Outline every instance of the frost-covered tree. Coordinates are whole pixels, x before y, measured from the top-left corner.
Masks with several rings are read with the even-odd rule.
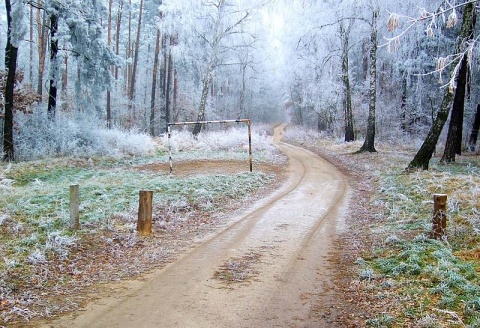
[[[413,169],[417,168],[428,169],[430,160],[432,157],[438,140],[449,115],[459,72],[462,65],[462,59],[464,55],[469,53],[469,49],[473,49],[474,43],[468,42],[473,32],[474,20],[476,8],[473,1],[462,3],[463,7],[463,15],[461,27],[458,32],[458,36],[454,54],[449,56],[446,60],[439,60],[439,67],[442,71],[448,66],[451,68],[449,78],[449,87],[445,89],[440,107],[438,111],[435,119],[421,147],[418,151],[413,160],[408,164],[408,169]],[[427,32],[430,36],[434,36],[433,28],[437,17],[441,16],[450,11],[449,17],[445,27],[452,27],[456,24],[457,18],[456,14],[457,6],[445,9],[441,5],[438,10],[434,12],[423,11],[421,15],[423,20],[428,20]],[[390,25],[397,28],[399,17],[393,14],[390,18]],[[395,42],[399,38],[395,38],[390,41]]]
[[[17,68],[18,50],[20,41],[26,32],[23,21],[25,6],[22,0],[10,1],[12,0],[6,0],[5,5],[7,20],[7,37],[5,49],[5,69],[7,70],[7,74],[4,93],[4,111],[3,144],[3,150],[4,154],[3,159],[6,161],[13,161],[15,157],[14,145],[13,126],[14,92],[16,78]]]

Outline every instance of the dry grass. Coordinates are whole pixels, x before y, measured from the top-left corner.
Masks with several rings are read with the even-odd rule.
[[[225,284],[229,286],[236,284],[244,285],[249,284],[258,276],[259,272],[255,269],[255,265],[261,261],[262,255],[260,252],[251,251],[246,254],[239,257],[234,257],[226,261],[214,274],[214,279],[218,280]]]
[[[347,300],[356,305],[356,311],[364,319],[355,321],[355,326],[384,327],[480,327],[480,252],[478,247],[480,240],[480,160],[478,156],[459,156],[455,165],[440,165],[437,158],[432,159],[430,171],[419,171],[407,174],[404,169],[415,154],[415,149],[400,148],[385,144],[377,145],[378,153],[353,154],[362,144],[357,142],[347,144],[333,140],[320,140],[309,143],[310,148],[332,161],[345,173],[350,176],[354,194],[350,210],[349,231],[339,241],[339,252],[352,264],[340,265],[337,281]],[[448,197],[448,223],[445,241],[435,241],[427,238],[431,228],[434,193],[446,193]]]

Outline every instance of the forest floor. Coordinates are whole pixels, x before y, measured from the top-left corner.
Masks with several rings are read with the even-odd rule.
[[[214,224],[211,233],[199,243],[189,243],[192,248],[161,270],[155,270],[142,277],[141,281],[125,282],[107,286],[113,293],[88,304],[85,310],[45,324],[45,327],[83,327],[122,326],[207,327],[250,327],[254,326],[311,327],[358,327],[365,319],[351,311],[351,298],[343,293],[348,291],[351,271],[344,268],[352,265],[337,242],[339,236],[347,227],[345,222],[350,191],[347,178],[330,164],[311,152],[282,143],[279,147],[289,156],[289,164],[285,171],[280,168],[269,168],[285,178],[280,187],[269,190],[270,194],[261,200],[228,215],[229,219],[221,226]],[[225,164],[226,171],[237,170],[234,163]],[[188,244],[193,238],[187,234],[175,238],[181,238]],[[180,173],[181,169],[177,167],[176,172]]]
[[[54,309],[47,320],[32,314],[27,321],[21,319],[29,313],[18,313],[17,319],[0,324],[6,327],[50,327],[91,325],[99,313],[109,312],[119,305],[118,300],[132,300],[135,305],[142,297],[154,306],[148,310],[163,317],[162,308],[175,308],[169,312],[181,314],[166,319],[195,326],[205,312],[211,318],[222,317],[213,325],[206,319],[205,326],[225,326],[240,327],[269,320],[272,326],[287,327],[476,327],[480,306],[478,288],[479,257],[478,238],[480,167],[478,157],[460,157],[455,166],[438,166],[435,161],[430,171],[406,175],[401,172],[413,155],[412,149],[384,147],[376,154],[352,154],[362,145],[357,142],[346,144],[329,141],[286,140],[297,145],[307,148],[333,164],[348,183],[348,205],[341,206],[341,224],[330,218],[336,228],[324,223],[316,226],[307,243],[299,242],[306,252],[296,251],[285,257],[284,238],[278,237],[293,226],[287,222],[273,225],[278,240],[264,244],[258,242],[267,231],[261,229],[261,235],[246,238],[246,246],[237,241],[218,258],[213,259],[208,271],[206,284],[196,274],[198,264],[204,260],[206,243],[223,243],[221,235],[228,235],[232,225],[242,227],[242,213],[256,203],[273,198],[288,181],[289,171],[285,165],[261,164],[253,168],[276,177],[268,186],[257,190],[240,202],[226,202],[221,214],[198,208],[187,220],[173,220],[166,226],[156,226],[153,236],[146,238],[133,238],[121,231],[107,229],[101,234],[84,235],[73,250],[74,254],[64,264],[47,273],[43,263],[33,277],[43,276],[61,280],[66,273],[74,283],[53,284],[46,280],[35,286],[35,293],[43,295],[36,302]],[[161,293],[153,287],[145,289],[152,280],[171,292],[171,286],[163,286],[158,277],[173,272],[179,262],[187,265],[182,274],[192,281],[180,290],[184,301],[196,293],[198,305],[190,299],[184,309],[195,317],[192,325],[176,303],[160,305],[152,301],[151,294]],[[423,237],[429,230],[432,192],[449,192],[451,223],[448,229],[449,243],[430,242]],[[245,162],[214,160],[210,161],[187,161],[175,163],[175,176],[193,177],[208,172],[215,174],[237,174],[245,171]],[[285,291],[268,295],[278,300],[272,311],[267,302],[260,304],[248,299],[248,289],[261,286],[269,272]],[[146,164],[133,167],[140,172],[167,171],[167,164]],[[316,277],[306,277],[296,291],[291,280],[310,270]],[[291,310],[303,308],[296,317],[280,308],[281,302],[291,304]],[[234,309],[226,307],[226,299],[217,298],[219,294],[239,301]],[[266,268],[283,265],[289,269],[283,274]],[[258,288],[259,293],[278,289],[279,284]],[[207,304],[214,289],[215,311]],[[313,257],[317,266],[308,270],[304,267]],[[0,304],[0,310],[12,309],[12,305],[5,302]],[[229,310],[230,315],[220,316],[216,309]],[[252,321],[237,321],[249,312]],[[201,255],[191,262],[187,262],[191,254]],[[79,272],[67,272],[73,263]],[[207,286],[206,290],[197,290],[198,284]],[[28,292],[19,288],[19,292],[28,297]],[[291,268],[297,266],[304,268],[297,272]],[[137,311],[129,307],[130,314]],[[107,324],[98,320],[97,325]],[[443,289],[438,293],[439,283]],[[425,254],[434,254],[424,259]],[[290,256],[293,260],[284,262]]]

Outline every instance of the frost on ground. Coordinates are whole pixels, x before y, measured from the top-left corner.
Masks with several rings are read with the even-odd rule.
[[[321,154],[350,176],[355,198],[350,210],[350,230],[339,240],[337,266],[339,274],[336,279],[347,300],[358,307],[353,326],[384,327],[480,327],[480,236],[479,232],[480,216],[480,161],[478,156],[460,156],[455,165],[440,165],[437,158],[433,158],[430,171],[419,171],[408,174],[403,171],[413,157],[416,149],[409,149],[400,143],[396,144],[379,143],[377,147],[378,153],[353,154],[361,147],[361,142],[346,143],[316,134],[291,128],[285,134],[287,140],[307,147]],[[439,241],[428,238],[432,225],[433,193],[446,193],[448,197],[446,240]]]
[[[48,119],[46,111],[38,109],[32,114],[19,113],[15,118],[19,128],[15,138],[15,153],[16,159],[21,161],[64,156],[84,157],[97,155],[102,156],[144,156],[153,154],[155,150],[155,144],[152,138],[143,133],[117,129],[107,129],[103,123],[85,114],[77,113],[73,114],[58,112],[54,121]]]
[[[255,132],[253,138],[256,143],[253,173],[248,172],[245,162],[245,141],[239,137],[246,137],[244,131],[233,129],[229,131],[203,133],[197,142],[187,133],[175,136],[175,141],[182,145],[182,162],[177,164],[175,174],[169,174],[164,146],[141,134],[124,135],[117,131],[99,131],[90,133],[102,133],[105,144],[96,145],[92,154],[83,145],[70,154],[87,154],[83,157],[65,157],[16,163],[0,168],[0,325],[25,325],[29,321],[79,309],[87,303],[89,290],[102,291],[99,282],[114,281],[134,276],[151,269],[163,266],[219,225],[226,224],[224,213],[248,204],[272,188],[279,180],[282,170],[279,166],[285,158],[277,152],[264,132]],[[138,207],[138,193],[140,189],[154,190],[154,235],[148,239],[136,235],[136,211]],[[81,231],[69,231],[69,188],[71,184],[80,184]],[[111,149],[104,152],[112,156],[99,156],[101,149]],[[71,127],[73,132],[81,127]],[[198,162],[198,158],[210,160]]]

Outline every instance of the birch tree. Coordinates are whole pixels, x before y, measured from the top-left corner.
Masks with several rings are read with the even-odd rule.
[[[231,35],[237,33],[241,33],[241,26],[247,19],[250,13],[247,11],[238,13],[237,11],[229,11],[227,7],[229,5],[226,0],[218,0],[209,4],[214,8],[211,10],[212,24],[211,36],[204,34],[199,36],[205,41],[209,48],[207,56],[207,66],[203,74],[201,94],[200,100],[197,112],[197,121],[205,121],[205,112],[209,88],[211,84],[214,71],[221,62],[220,56],[230,49],[231,47],[222,43]],[[201,132],[202,124],[195,124],[192,134],[197,135]]]

